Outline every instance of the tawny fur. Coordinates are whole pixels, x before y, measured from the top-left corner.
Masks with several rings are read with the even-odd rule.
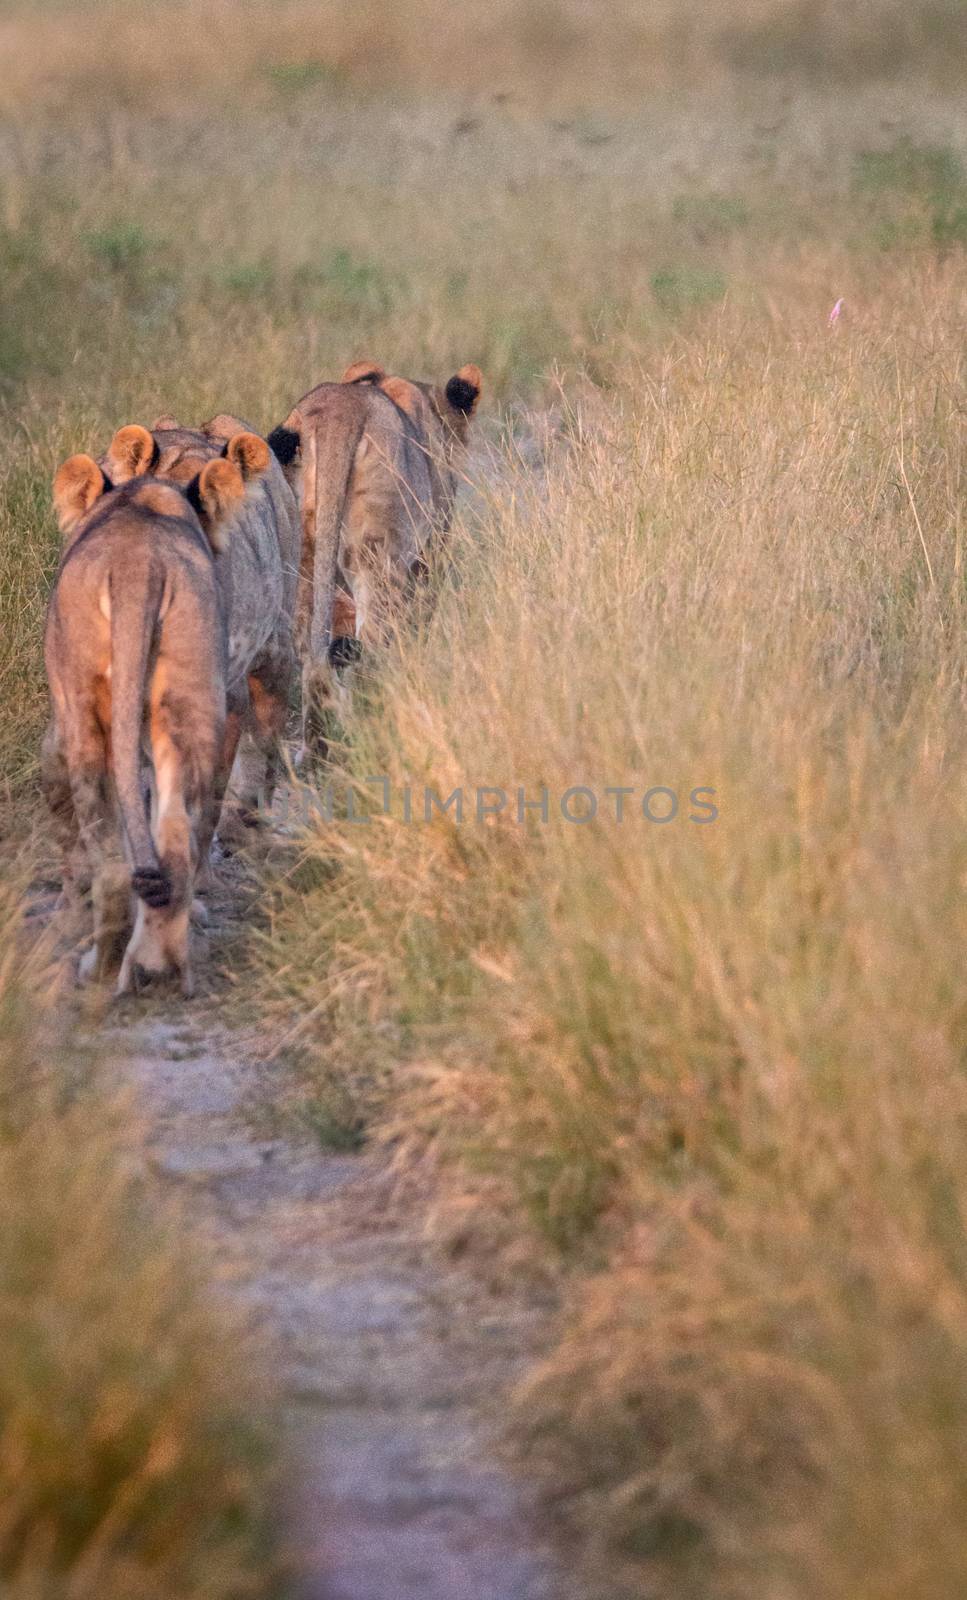
[[[316,715],[324,716],[334,695],[328,650],[333,639],[351,634],[363,642],[382,636],[393,618],[399,615],[419,573],[425,569],[432,541],[445,535],[451,521],[457,483],[457,466],[482,383],[479,368],[462,368],[464,410],[451,405],[445,388],[392,377],[371,361],[351,365],[340,384],[321,384],[299,402],[276,434],[290,462],[286,472],[299,497],[302,510],[302,546],[296,632],[303,663],[304,725],[307,741]]]
[[[241,472],[226,460],[208,462],[189,484],[190,496],[141,475],[113,490],[92,458],[81,456],[66,462],[55,477],[54,500],[66,544],[48,607],[44,650],[53,711],[42,750],[42,780],[61,846],[67,895],[90,882],[94,918],[93,945],[81,964],[82,976],[101,975],[122,951],[119,992],[135,987],[140,973],[178,973],[185,993],[192,991],[188,923],[197,864],[206,856],[214,823],[216,771],[226,721],[225,634],[213,554],[244,498]]]
[[[222,822],[223,836],[234,821],[254,821],[260,809],[270,809],[281,763],[281,746],[295,666],[293,626],[301,540],[298,510],[292,490],[267,444],[238,418],[222,413],[196,429],[181,428],[172,416],[161,416],[150,431],[129,426],[116,434],[102,464],[114,482],[123,481],[132,470],[149,471],[162,484],[186,485],[205,463],[222,457],[239,468],[245,483],[245,501],[234,524],[229,547],[217,556],[216,575],[228,629],[227,694],[228,716],[216,783],[223,798],[244,732],[249,735],[240,761],[238,817]]]

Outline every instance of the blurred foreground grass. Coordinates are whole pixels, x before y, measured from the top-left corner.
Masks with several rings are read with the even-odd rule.
[[[13,1600],[68,1596],[75,1600],[163,1600],[176,1596],[223,1600],[279,1594],[282,1578],[272,1548],[274,1441],[269,1419],[270,1400],[248,1332],[202,1286],[200,1264],[181,1243],[178,1218],[160,1214],[139,1177],[138,1128],[91,1051],[70,1043],[50,1017],[53,991],[42,953],[18,953],[16,908],[9,888],[2,893],[5,934],[0,960],[0,1494],[0,1589]]]

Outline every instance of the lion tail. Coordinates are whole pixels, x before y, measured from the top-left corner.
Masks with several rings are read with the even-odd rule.
[[[304,518],[312,520],[313,556],[313,592],[309,642],[310,657],[314,661],[326,661],[330,644],[339,552],[339,537],[354,460],[364,430],[365,414],[354,405],[350,414],[350,426],[343,428],[326,427],[323,419],[317,419],[308,439],[303,441],[304,461]]]
[[[142,729],[148,661],[161,609],[164,587],[164,565],[148,550],[143,559],[133,567],[126,564],[124,582],[110,585],[111,688],[112,692],[111,738],[115,788],[132,866],[132,885],[136,894],[150,906],[168,905],[172,889],[160,864],[151,833],[141,780]]]

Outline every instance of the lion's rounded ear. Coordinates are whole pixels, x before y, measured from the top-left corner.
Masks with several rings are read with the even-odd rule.
[[[472,415],[476,408],[482,388],[483,378],[480,368],[471,363],[464,366],[448,380],[445,389],[445,396],[451,407],[467,416]]]
[[[53,483],[53,500],[59,527],[65,537],[72,536],[80,523],[96,502],[111,486],[103,471],[91,457],[85,454],[76,454],[63,463],[55,475]]]
[[[159,453],[157,444],[151,433],[141,425],[128,425],[118,430],[114,436],[105,458],[109,475],[114,483],[120,484],[150,471],[157,461]]]
[[[247,481],[264,473],[270,465],[271,453],[268,445],[264,439],[252,432],[241,432],[236,434],[226,443],[224,455],[227,460],[237,465],[243,477]]]
[[[169,413],[164,413],[153,422],[151,430],[154,433],[160,431],[177,431],[181,428],[179,422]]]
[[[227,548],[229,527],[245,496],[245,487],[241,471],[234,462],[220,457],[207,463],[184,491],[197,514],[214,551],[219,552]]]
[[[212,440],[226,441],[230,439],[236,434],[251,431],[246,423],[228,413],[219,413],[199,425],[199,431]]]
[[[421,390],[414,384],[405,378],[394,376],[382,379],[379,386],[383,393],[416,422],[421,423],[430,415],[425,409],[427,403]]]
[[[358,361],[351,364],[344,372],[341,381],[344,385],[363,382],[380,383],[387,377],[386,370],[371,361]]]

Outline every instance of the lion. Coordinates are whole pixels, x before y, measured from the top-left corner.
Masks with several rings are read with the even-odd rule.
[[[65,544],[48,606],[44,646],[52,714],[42,750],[42,782],[63,851],[65,891],[75,887],[79,863],[91,880],[95,938],[80,967],[80,977],[102,976],[131,928],[117,982],[118,994],[129,992],[147,975],[178,974],[184,995],[194,992],[189,949],[189,924],[196,867],[206,858],[215,822],[218,772],[226,725],[226,622],[214,565],[225,553],[231,523],[242,507],[247,489],[237,463],[219,458],[206,462],[183,489],[139,474],[117,488],[90,455],[74,455],[56,473],[52,495]]]
[[[283,737],[296,662],[292,631],[299,569],[301,534],[297,504],[282,470],[263,439],[236,418],[223,413],[195,429],[182,428],[171,416],[160,417],[149,431],[135,425],[118,430],[102,462],[114,483],[143,473],[184,486],[206,462],[223,456],[239,466],[247,491],[228,549],[216,559],[216,574],[228,621],[228,638],[226,746],[219,771],[227,783],[243,732],[248,732],[250,747],[239,764],[238,818],[243,825],[255,826],[264,810],[270,811],[281,765]]]
[[[426,440],[434,511],[434,528],[437,535],[445,535],[450,529],[458,484],[458,464],[469,442],[470,423],[479,402],[483,380],[479,367],[468,363],[443,386],[387,374],[384,369],[370,362],[358,361],[347,367],[340,382],[346,384],[374,384],[396,404],[422,432]]]
[[[442,387],[390,376],[371,362],[356,362],[338,383],[323,383],[302,398],[268,440],[298,494],[302,509],[302,546],[296,631],[303,662],[303,746],[317,737],[333,697],[331,666],[353,660],[360,644],[383,637],[426,571],[434,535],[443,536],[450,526],[457,483],[456,460],[464,447],[483,381],[478,367],[467,365]]]

